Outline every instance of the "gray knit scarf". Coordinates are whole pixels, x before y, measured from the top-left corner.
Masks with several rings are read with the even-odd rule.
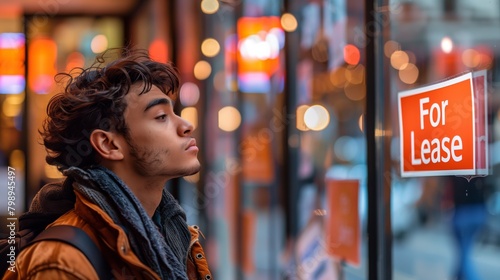
[[[112,218],[114,222],[122,227],[127,234],[133,251],[141,261],[156,272],[163,279],[187,279],[186,267],[187,253],[190,243],[190,233],[186,223],[185,213],[171,194],[164,190],[161,202],[155,214],[160,223],[156,225],[146,212],[136,197],[126,185],[114,173],[103,167],[84,170],[73,167],[65,171],[64,174],[75,181],[73,188],[102,209]]]

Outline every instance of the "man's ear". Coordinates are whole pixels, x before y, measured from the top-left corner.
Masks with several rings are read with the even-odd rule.
[[[118,138],[116,133],[106,131],[99,129],[95,129],[90,136],[90,142],[93,147],[96,151],[103,159],[110,160],[122,160],[124,157],[123,151],[121,145],[121,143]]]

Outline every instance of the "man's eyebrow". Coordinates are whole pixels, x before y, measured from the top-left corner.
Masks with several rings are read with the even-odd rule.
[[[149,102],[144,110],[144,112],[145,112],[151,108],[157,105],[164,104],[168,105],[173,106],[172,101],[170,99],[164,98],[158,98]]]

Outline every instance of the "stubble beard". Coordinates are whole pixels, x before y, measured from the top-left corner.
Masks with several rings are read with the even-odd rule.
[[[200,171],[200,164],[191,168],[176,168],[174,167],[169,170],[164,166],[168,165],[165,161],[170,153],[169,149],[154,149],[143,146],[136,145],[133,141],[127,140],[130,150],[130,154],[133,160],[133,166],[136,172],[145,177],[158,176],[162,176],[171,178],[192,175]]]

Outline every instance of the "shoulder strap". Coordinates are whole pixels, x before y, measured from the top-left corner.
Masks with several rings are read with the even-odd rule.
[[[60,241],[73,246],[81,251],[87,258],[94,268],[100,279],[112,279],[111,270],[98,247],[88,235],[85,231],[77,227],[66,225],[59,225],[50,227],[41,232],[30,244],[30,245],[36,242],[47,240],[56,241]]]

